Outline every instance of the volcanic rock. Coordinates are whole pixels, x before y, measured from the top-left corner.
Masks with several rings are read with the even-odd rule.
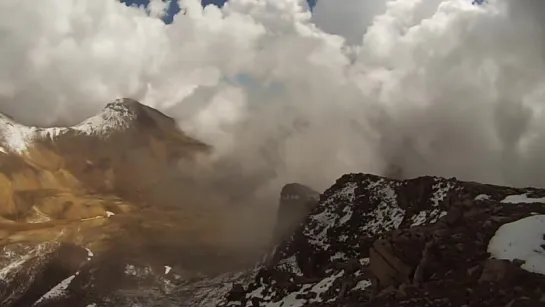
[[[320,202],[310,214],[303,226],[290,238],[278,246],[267,262],[257,269],[252,282],[237,286],[237,295],[225,298],[219,306],[416,306],[545,306],[545,265],[545,251],[539,246],[545,243],[545,190],[530,188],[511,188],[433,177],[424,177],[401,181],[365,174],[350,174],[342,177],[320,197]]]
[[[304,185],[296,183],[292,183],[284,186],[280,194],[280,198],[276,221],[275,229],[274,233],[276,241],[280,241],[291,235],[296,229],[305,219],[318,203],[320,193]]]

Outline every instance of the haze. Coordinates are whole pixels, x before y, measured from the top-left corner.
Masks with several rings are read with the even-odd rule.
[[[312,16],[305,2],[294,0],[230,0],[221,10],[213,5],[203,9],[199,0],[182,0],[179,4],[185,14],[178,14],[168,26],[160,20],[165,4],[155,0],[150,10],[131,8],[113,0],[0,0],[0,110],[27,124],[50,126],[75,123],[97,112],[108,102],[118,97],[131,97],[158,109],[175,118],[183,130],[215,147],[214,161],[229,161],[241,176],[262,176],[257,192],[279,189],[284,183],[298,181],[320,189],[326,188],[344,172],[386,173],[393,167],[401,168],[403,176],[436,175],[501,184],[545,186],[545,145],[544,6],[543,0],[491,0],[479,6],[469,0],[352,0],[341,3],[333,0],[319,0]]]

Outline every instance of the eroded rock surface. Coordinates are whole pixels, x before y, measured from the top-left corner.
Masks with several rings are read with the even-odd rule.
[[[523,266],[526,260],[496,259],[488,252],[490,243],[500,227],[526,218],[545,214],[545,190],[533,189],[518,189],[432,177],[423,177],[410,180],[400,181],[364,174],[351,174],[344,176],[321,196],[319,204],[311,213],[304,226],[276,249],[269,262],[260,268],[252,283],[237,286],[236,294],[222,302],[221,306],[416,306],[543,306],[545,302],[545,276]],[[532,263],[545,264],[545,245],[540,246],[539,240],[544,240],[545,225],[540,236],[534,244]],[[502,234],[499,244],[510,245],[508,235]]]

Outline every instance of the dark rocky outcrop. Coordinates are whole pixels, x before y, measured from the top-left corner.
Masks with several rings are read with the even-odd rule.
[[[432,177],[424,177],[403,181],[362,174],[351,174],[344,176],[322,195],[319,204],[311,213],[303,227],[276,249],[270,260],[257,271],[253,282],[237,287],[237,295],[224,300],[220,306],[411,306],[419,307],[462,306],[545,306],[545,276],[537,273],[522,259],[494,259],[489,252],[489,245],[501,226],[530,217],[541,217],[545,212],[545,190],[533,189],[518,189]],[[545,245],[539,247],[539,241],[533,251],[538,259],[528,260],[536,267],[535,263],[545,263]]]
[[[31,247],[27,245],[21,244],[14,245],[4,248],[4,254],[0,261],[1,270],[0,271],[0,305],[18,307],[35,305],[40,306],[42,297],[46,298],[54,296],[55,292],[62,292],[61,287],[56,287],[66,281],[73,279],[88,257],[88,252],[83,248],[72,244],[54,243],[46,243]],[[16,258],[20,253],[25,256]]]
[[[320,193],[304,185],[296,183],[292,183],[284,186],[281,191],[274,233],[274,235],[276,242],[280,242],[290,236],[305,219],[316,206],[318,202]]]
[[[135,306],[158,307],[175,307],[213,306],[230,290],[233,282],[244,282],[246,277],[251,275],[252,271],[231,273],[213,273],[200,269],[193,269],[179,265],[172,267],[161,265],[152,259],[147,259],[138,255],[131,255],[121,248],[103,253],[94,253],[87,249],[74,244],[48,242],[39,245],[23,244],[15,244],[4,247],[0,254],[0,306],[5,307],[96,307],[124,307]]]

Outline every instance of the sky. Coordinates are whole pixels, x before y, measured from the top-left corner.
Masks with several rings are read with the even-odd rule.
[[[214,153],[206,163],[229,165],[236,176],[255,179],[260,187],[256,192],[278,190],[283,183],[298,181],[323,190],[346,172],[388,173],[394,168],[400,168],[405,176],[434,175],[517,186],[545,186],[545,17],[545,2],[541,0],[491,0],[476,6],[470,0],[355,0],[319,0],[311,13],[306,2],[299,0],[231,0],[223,6],[202,6],[199,0],[183,0],[178,3],[184,11],[165,24],[166,7],[162,1],[154,0],[147,9],[132,7],[110,0],[0,0],[0,110],[27,124],[49,126],[61,123],[76,123],[96,113],[108,102],[120,97],[134,98],[173,117],[184,131],[214,146]]]
[[[167,14],[162,19],[167,23],[172,23],[174,15],[179,14],[180,8],[177,1],[171,1],[167,10]],[[151,0],[122,0],[122,2],[129,6],[133,5],[142,6],[147,6]],[[201,3],[203,7],[210,5],[214,5],[220,7],[228,0],[202,0]],[[310,8],[313,8],[315,5],[317,0],[307,0]]]

